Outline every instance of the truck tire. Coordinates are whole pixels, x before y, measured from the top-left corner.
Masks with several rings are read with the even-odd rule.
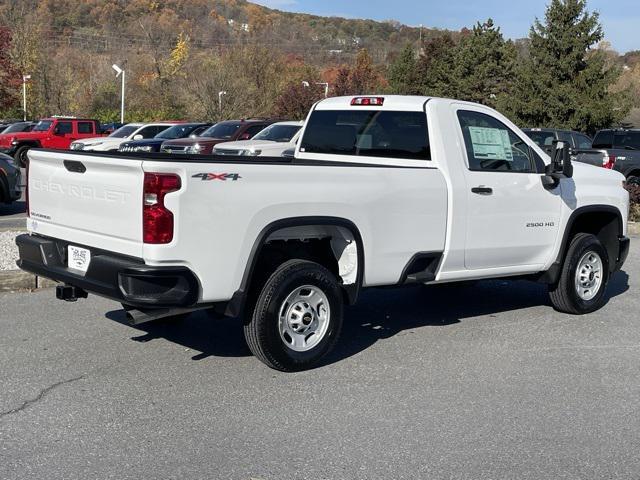
[[[288,372],[304,370],[314,366],[333,349],[341,331],[343,316],[343,301],[339,285],[334,275],[324,267],[316,263],[304,260],[289,260],[278,267],[265,283],[258,296],[253,312],[248,312],[244,327],[245,338],[252,353],[261,361],[273,369]]]
[[[590,313],[602,307],[606,302],[606,291],[609,278],[609,264],[607,252],[597,237],[591,234],[579,233],[572,239],[564,261],[559,281],[556,285],[550,286],[549,292],[551,301],[556,310],[566,313],[579,315]]]
[[[16,162],[20,168],[26,168],[28,161],[27,153],[28,151],[31,147],[27,146],[23,146],[19,147],[15,154],[14,158]]]
[[[634,175],[632,175],[628,177],[626,181],[628,185],[631,185],[640,186],[640,176]]]

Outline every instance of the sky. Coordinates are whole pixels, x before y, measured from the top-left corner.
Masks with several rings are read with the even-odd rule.
[[[541,0],[438,0],[260,0],[250,0],[265,6],[282,10],[308,13],[326,16],[340,16],[350,18],[368,18],[376,20],[397,20],[407,25],[431,27],[456,30],[474,25],[477,21],[492,18],[496,24],[500,26],[504,35],[513,39],[526,37],[535,17],[543,18],[547,0]],[[599,12],[607,41],[611,42],[613,48],[622,53],[632,50],[640,50],[640,0],[587,0],[588,9]]]

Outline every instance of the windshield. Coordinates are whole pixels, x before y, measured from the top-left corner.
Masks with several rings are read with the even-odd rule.
[[[17,123],[12,125],[11,125],[3,130],[1,133],[6,134],[6,133],[21,132],[26,131],[28,127],[28,124],[22,123]]]
[[[139,126],[133,125],[126,125],[122,127],[121,127],[110,134],[109,137],[118,138],[126,138],[128,137],[135,131],[139,128]]]
[[[252,140],[259,140],[279,142],[289,142],[293,137],[300,130],[301,126],[293,125],[279,125],[275,124],[268,127],[256,135]]]
[[[53,122],[49,120],[41,120],[43,121],[39,121],[33,129],[33,131],[48,131],[50,128]]]
[[[206,137],[224,139],[228,139],[232,137],[236,131],[240,128],[241,123],[218,123],[205,131],[199,136]]]
[[[153,138],[160,139],[176,139],[185,138],[189,136],[192,132],[201,126],[200,124],[194,124],[190,125],[177,125],[167,129],[160,133]]]
[[[555,135],[553,132],[531,131],[524,132],[540,147],[544,149],[552,146],[555,139]]]

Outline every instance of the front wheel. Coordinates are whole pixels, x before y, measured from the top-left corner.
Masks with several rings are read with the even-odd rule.
[[[334,347],[342,327],[343,305],[340,287],[334,275],[324,267],[316,263],[302,260],[290,260],[281,265],[268,279],[261,290],[251,316],[247,320],[244,326],[245,338],[250,349],[255,356],[269,367],[283,371],[298,371],[311,368],[319,363]]]
[[[567,253],[558,283],[549,289],[550,297],[553,306],[559,311],[572,314],[583,314],[590,313],[602,307],[606,302],[606,290],[609,278],[609,264],[607,252],[597,237],[591,234],[579,233],[572,240]]]

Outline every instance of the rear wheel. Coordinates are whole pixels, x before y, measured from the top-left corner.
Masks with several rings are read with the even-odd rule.
[[[602,307],[606,302],[606,289],[609,278],[609,265],[607,252],[597,237],[591,234],[579,233],[572,240],[566,255],[560,278],[557,284],[550,288],[550,298],[554,307],[561,312],[576,314],[584,314],[592,312]]]
[[[21,146],[23,147],[19,147],[15,154],[15,159],[18,164],[21,168],[26,168],[28,162],[28,158],[27,153],[31,147],[27,146]]]
[[[640,186],[640,176],[632,175],[628,177],[626,181],[628,185],[633,185]]]
[[[265,283],[257,299],[252,314],[245,322],[244,330],[247,343],[253,354],[269,367],[283,371],[296,371],[308,369],[318,364],[334,347],[342,327],[343,305],[340,287],[334,275],[324,267],[316,263],[302,260],[290,260],[278,267]]]

